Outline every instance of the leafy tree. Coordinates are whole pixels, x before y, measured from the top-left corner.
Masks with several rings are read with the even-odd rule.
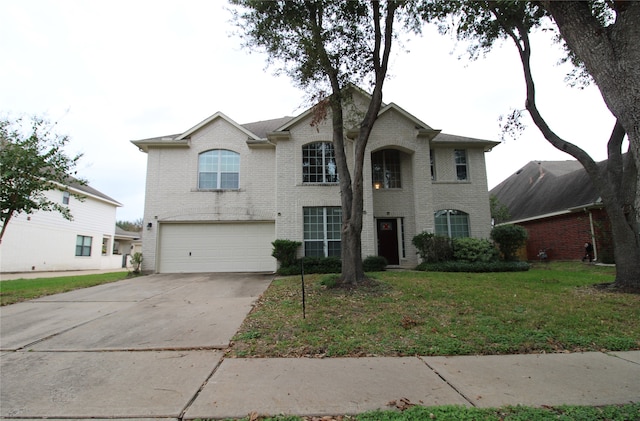
[[[498,224],[507,221],[511,216],[508,207],[499,201],[495,195],[490,195],[490,213],[493,220],[495,224]]]
[[[583,165],[593,184],[601,196],[611,223],[617,272],[615,283],[618,287],[640,289],[640,182],[638,169],[640,165],[640,67],[640,2],[572,1],[568,2],[550,1],[535,2],[519,1],[425,1],[422,5],[423,17],[427,20],[439,20],[444,31],[456,30],[458,39],[472,41],[470,51],[472,59],[492,49],[497,41],[503,39],[511,40],[517,48],[524,72],[526,87],[525,108],[540,131],[554,147],[571,155]],[[567,50],[567,59],[577,66],[573,75],[583,82],[591,77],[600,90],[608,108],[617,119],[607,143],[608,159],[605,165],[599,165],[582,149],[575,144],[557,135],[547,123],[537,105],[534,79],[531,68],[532,51],[529,34],[544,23],[554,23],[559,32],[559,38]],[[507,119],[506,130],[521,130],[521,110],[516,110]],[[628,154],[623,153],[623,142],[626,133],[629,141]]]
[[[361,240],[363,207],[363,179],[365,148],[382,103],[382,90],[387,71],[394,35],[393,23],[407,6],[407,2],[373,0],[347,1],[337,0],[287,1],[231,0],[232,4],[242,7],[242,11],[235,11],[235,21],[245,41],[245,47],[262,49],[268,54],[270,64],[277,64],[301,87],[312,92],[315,99],[323,98],[315,108],[315,120],[319,122],[327,118],[330,110],[341,196],[342,214],[341,241],[342,245],[341,258],[342,262],[341,283],[356,284],[365,279],[362,260]],[[343,107],[348,100],[348,86],[367,82],[374,88],[368,108],[358,124],[359,131],[355,140],[353,168],[351,174],[345,148],[345,120]]]
[[[493,228],[490,235],[492,240],[497,243],[498,247],[502,254],[505,261],[512,261],[517,260],[517,254],[518,250],[525,245],[528,235],[526,229],[519,225],[507,224],[505,225],[500,225]]]
[[[126,231],[137,232],[142,231],[143,227],[143,218],[140,218],[134,221],[117,221],[115,225]]]
[[[29,124],[21,118],[14,119],[4,116],[0,121],[0,221],[2,225],[0,233],[0,243],[12,217],[21,213],[30,214],[37,211],[58,211],[66,220],[72,220],[72,215],[68,207],[47,198],[45,193],[50,190],[67,191],[69,183],[86,184],[83,180],[72,178],[73,170],[81,156],[68,157],[62,150],[70,138],[54,133],[55,125],[40,117],[33,117]],[[81,195],[70,192],[73,197],[83,200]]]

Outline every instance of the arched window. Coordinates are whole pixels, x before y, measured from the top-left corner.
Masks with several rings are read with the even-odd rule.
[[[436,211],[435,214],[435,233],[438,235],[442,235],[454,238],[469,237],[469,221],[468,214],[462,211],[449,209]]]
[[[303,178],[303,183],[338,183],[338,175],[333,144],[329,142],[315,142],[303,146],[302,152]]]
[[[400,153],[398,150],[388,149],[375,152],[371,154],[372,166],[372,181],[375,189],[401,188],[401,178]]]
[[[199,154],[198,171],[198,189],[203,190],[227,190],[239,189],[240,154],[227,150],[211,150]]]

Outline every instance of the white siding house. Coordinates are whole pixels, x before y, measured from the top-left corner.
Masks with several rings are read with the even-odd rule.
[[[0,246],[0,272],[55,271],[103,269],[113,269],[122,267],[122,257],[113,253],[115,234],[116,210],[121,204],[91,187],[71,184],[68,189],[84,197],[82,201],[62,191],[52,190],[45,193],[48,199],[68,206],[73,217],[72,221],[65,220],[58,212],[48,212],[38,211],[31,214],[18,214],[10,220]]]
[[[278,238],[303,242],[298,254],[310,256],[340,255],[341,202],[332,141],[331,118],[312,127],[313,111],[308,110],[300,115],[240,125],[220,111],[181,134],[131,141],[142,151],[148,154],[143,241],[143,270],[153,272],[272,271],[276,269],[271,242]],[[413,267],[419,262],[411,240],[417,233],[427,231],[450,235],[488,238],[491,226],[484,154],[499,142],[442,134],[393,103],[383,105],[370,137],[365,158],[364,225],[362,235],[362,256],[382,255],[395,267]],[[349,128],[345,134],[348,159],[352,167],[357,129]],[[352,105],[366,106],[369,97],[357,90]]]

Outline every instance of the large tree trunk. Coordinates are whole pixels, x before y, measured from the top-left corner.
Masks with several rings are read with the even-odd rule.
[[[607,27],[602,27],[592,14],[587,2],[571,2],[544,1],[544,6],[551,14],[568,46],[585,65],[587,70],[595,81],[601,92],[606,105],[627,133],[630,144],[630,154],[635,164],[633,174],[635,180],[627,180],[629,190],[621,192],[622,186],[614,184],[616,180],[608,179],[609,185],[601,188],[617,191],[615,195],[607,200],[607,212],[611,221],[614,240],[614,251],[617,271],[616,284],[622,287],[640,288],[640,186],[640,115],[640,34],[640,3],[618,1],[610,3],[615,7],[616,21]],[[631,165],[624,170],[628,175]]]

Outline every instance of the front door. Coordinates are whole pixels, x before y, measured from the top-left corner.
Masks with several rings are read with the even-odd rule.
[[[397,224],[397,219],[377,219],[377,226],[378,248],[378,255],[385,257],[390,265],[399,265],[398,241]]]

